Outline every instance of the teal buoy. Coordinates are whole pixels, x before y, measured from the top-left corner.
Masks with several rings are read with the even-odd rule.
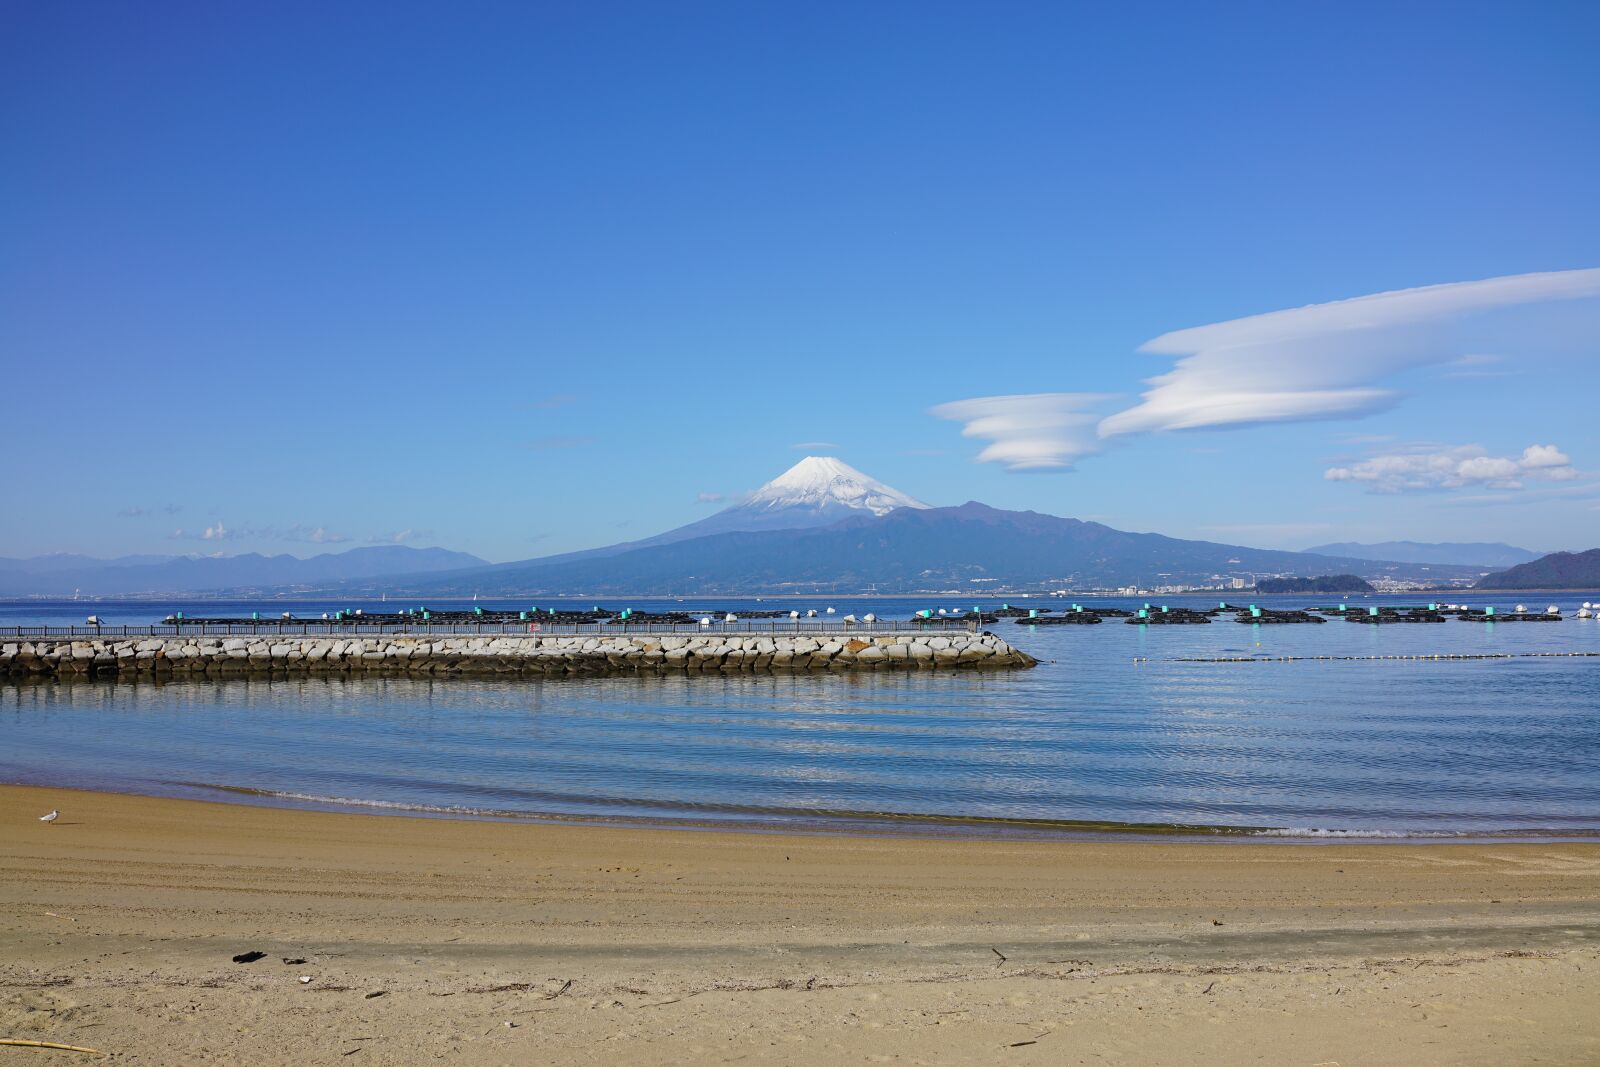
[[[1262,612],[1260,608],[1253,605],[1250,608],[1251,617],[1255,618],[1259,618],[1262,616]]]
[[[1140,619],[1146,619],[1150,616],[1147,608],[1140,608],[1137,613],[1137,617]]]
[[[1379,615],[1379,609],[1376,607],[1369,607],[1369,612],[1368,610],[1369,617],[1375,617]]]
[[[1029,609],[1028,618],[1038,618],[1038,613],[1037,609]]]
[[[252,620],[255,621],[259,620],[260,616],[258,611],[252,611],[251,616]]]
[[[1495,609],[1492,605],[1485,608],[1485,614],[1491,616],[1495,614]]]
[[[423,620],[426,621],[430,620],[431,616],[430,612],[424,608],[421,613]]]
[[[527,621],[527,611],[519,611],[519,621]]]

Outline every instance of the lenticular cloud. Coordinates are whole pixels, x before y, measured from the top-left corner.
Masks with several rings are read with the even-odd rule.
[[[978,462],[1000,462],[1013,471],[1069,471],[1076,458],[1099,451],[1094,428],[1100,417],[1083,410],[1112,398],[1103,394],[1048,393],[976,398],[942,404],[931,409],[936,416],[966,423],[962,435],[991,441],[978,456]]]
[[[1448,361],[1458,356],[1444,324],[1472,313],[1521,304],[1600,297],[1600,268],[1520,275],[1394,291],[1243,318],[1164,334],[1141,346],[1141,352],[1181,357],[1169,372],[1149,380],[1141,404],[1101,420],[1097,434],[1103,438],[1130,433],[1358,416],[1395,404],[1399,394],[1376,384],[1384,377],[1407,368]]]

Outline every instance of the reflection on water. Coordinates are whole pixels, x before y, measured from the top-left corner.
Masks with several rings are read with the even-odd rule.
[[[1002,623],[994,629],[1045,661],[1035,671],[973,674],[675,675],[547,681],[355,677],[0,686],[0,778],[181,793],[180,783],[209,783],[284,794],[448,810],[781,821],[819,812],[879,812],[1007,819],[1074,820],[1431,833],[1600,830],[1600,658],[1207,664],[1176,662],[1193,655],[1363,655],[1600,650],[1600,623],[1570,620],[1561,624],[1253,627],[1231,623],[1145,630],[1122,624],[1034,629]]]

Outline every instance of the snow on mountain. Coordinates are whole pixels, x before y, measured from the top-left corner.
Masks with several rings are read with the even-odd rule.
[[[614,556],[624,552],[722,533],[814,528],[854,517],[880,517],[900,508],[926,509],[930,506],[875,479],[833,457],[808,456],[755,491],[752,495],[706,518],[644,539],[499,566],[508,567],[528,563],[551,564]]]
[[[836,506],[866,511],[878,517],[900,507],[924,509],[929,506],[865,474],[834,457],[808,456],[755,492],[748,501],[725,510],[733,512],[757,512],[788,508],[831,509]]]

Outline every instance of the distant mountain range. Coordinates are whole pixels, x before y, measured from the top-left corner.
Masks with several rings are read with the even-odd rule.
[[[1411,563],[1430,563],[1449,564],[1487,569],[1508,567],[1536,559],[1540,554],[1529,550],[1500,543],[1424,543],[1409,541],[1391,541],[1368,544],[1349,542],[1320,545],[1305,549],[1305,552],[1369,560],[1381,560]]]
[[[734,594],[796,592],[971,590],[1025,586],[1096,587],[1166,584],[1207,584],[1233,576],[1359,573],[1367,577],[1421,577],[1442,583],[1479,574],[1471,568],[1374,562],[1178,539],[1156,534],[1122,532],[1097,523],[1027,512],[1005,511],[972,502],[953,508],[902,507],[882,515],[865,514],[821,528],[731,532],[642,547],[600,557],[536,559],[435,575],[420,575],[386,586],[388,591],[420,596],[578,594]]]
[[[0,596],[70,596],[79,591],[89,595],[168,594],[326,586],[342,582],[488,565],[481,557],[437,548],[386,545],[360,548],[301,559],[285,554],[269,556],[253,553],[222,557],[170,556],[131,556],[102,560],[80,555],[56,554],[26,559],[0,559]]]
[[[0,561],[0,596],[68,595],[313,593],[350,596],[383,593],[436,597],[471,595],[658,595],[847,592],[983,591],[1007,588],[1096,588],[1215,585],[1260,578],[1347,574],[1449,585],[1473,581],[1493,566],[1479,557],[1500,558],[1523,551],[1502,545],[1342,545],[1320,552],[1279,551],[1121,531],[1096,523],[1023,511],[1001,511],[973,501],[955,508],[929,506],[829,456],[805,458],[746,498],[705,519],[642,540],[494,566],[465,553],[394,546],[364,548],[302,560],[290,556],[172,557],[136,556],[107,561],[67,555]]]
[[[1562,590],[1600,590],[1600,548],[1577,553],[1557,552],[1485,577],[1476,584],[1475,588],[1499,590],[1532,590],[1539,589]]]

